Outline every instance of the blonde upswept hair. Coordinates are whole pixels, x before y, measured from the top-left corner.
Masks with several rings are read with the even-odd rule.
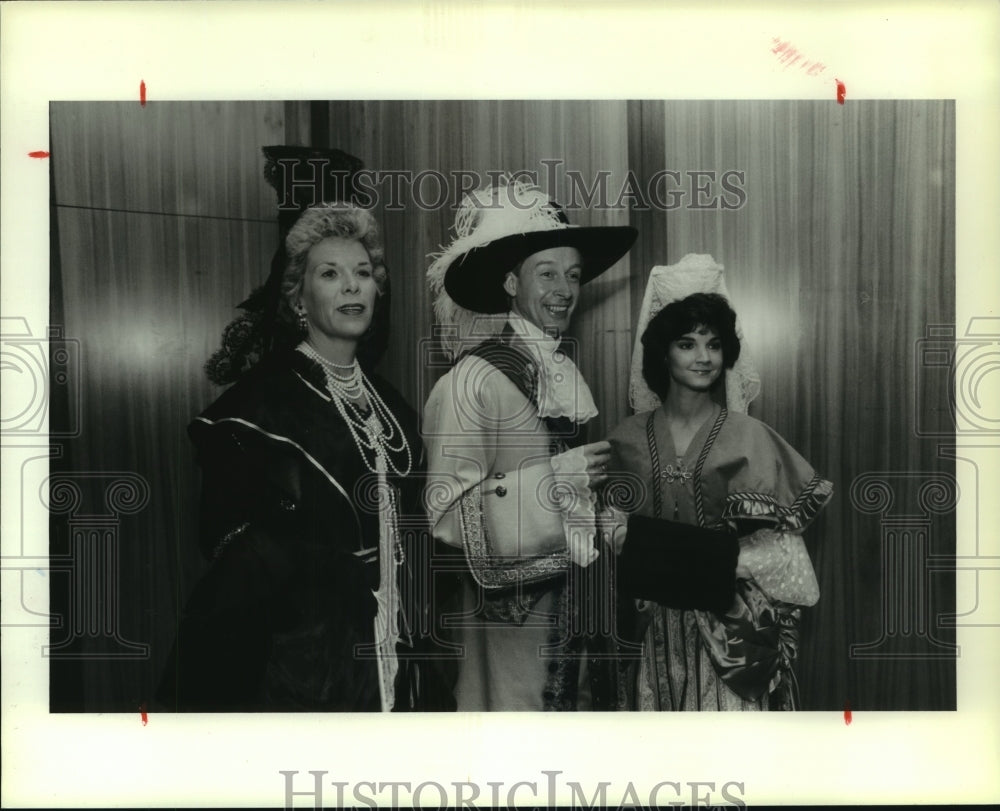
[[[294,304],[301,292],[309,250],[326,238],[337,237],[349,240],[357,240],[366,249],[373,267],[373,275],[380,298],[386,291],[388,276],[384,263],[384,248],[376,220],[368,210],[345,203],[331,203],[310,207],[301,215],[289,232],[284,243],[288,260],[282,279],[279,313],[288,324],[295,325],[297,320]]]

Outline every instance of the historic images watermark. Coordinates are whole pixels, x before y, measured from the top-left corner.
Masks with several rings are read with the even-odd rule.
[[[588,175],[578,170],[564,168],[562,159],[541,159],[542,170],[453,170],[447,173],[432,169],[362,169],[353,174],[346,170],[331,169],[327,158],[308,159],[312,172],[303,169],[296,157],[275,161],[284,169],[281,209],[298,210],[311,194],[313,205],[328,199],[346,200],[365,209],[382,205],[385,211],[402,211],[414,208],[427,211],[456,206],[468,193],[490,186],[520,182],[544,188],[566,209],[664,211],[681,209],[715,211],[737,210],[747,204],[746,172],[742,170],[687,170],[661,169],[643,180],[632,169],[617,180],[610,170],[600,170]],[[510,202],[516,207],[521,203],[512,196]],[[498,200],[483,205],[502,205]]]
[[[0,321],[0,369],[3,373],[4,390],[3,407],[0,417],[0,434],[7,438],[40,437],[62,438],[79,436],[81,428],[81,412],[79,394],[81,346],[78,340],[65,337],[60,326],[48,326],[43,336],[34,334],[24,317],[3,317]],[[61,397],[66,413],[64,424],[58,426],[47,423],[53,397]]]
[[[420,782],[372,780],[351,781],[328,779],[326,770],[309,770],[300,778],[298,770],[278,770],[284,781],[284,808],[303,807],[311,799],[314,807],[349,807],[515,808],[520,806],[586,808],[656,808],[668,806],[745,808],[745,783],[737,782],[663,780],[648,785],[630,781],[624,784],[601,780],[586,784],[573,780],[561,780],[562,770],[540,770],[538,779],[513,781],[487,781],[482,784],[465,781],[441,782],[430,780]]]
[[[18,546],[5,554],[0,567],[11,580],[4,581],[19,592],[2,626],[7,627],[46,627],[52,630],[51,644],[42,647],[42,657],[57,659],[149,659],[150,644],[129,640],[120,631],[121,610],[119,557],[123,517],[138,513],[150,503],[150,485],[144,477],[131,471],[75,471],[48,474],[50,460],[62,457],[65,440],[81,435],[83,425],[81,401],[81,341],[64,336],[60,326],[48,326],[43,336],[33,333],[24,317],[6,317],[0,320],[0,368],[3,372],[4,408],[0,418],[4,463],[17,470]],[[64,612],[43,613],[33,608],[50,587],[52,573],[68,578],[69,598]],[[48,525],[49,515],[64,517],[67,535],[64,552],[54,553],[47,543],[48,536],[36,528]],[[63,416],[59,421],[50,417],[57,401]]]
[[[850,645],[851,659],[940,659],[960,656],[959,646],[937,637],[936,630],[958,627],[996,627],[1000,621],[995,589],[988,584],[1000,569],[1000,556],[986,546],[979,525],[985,494],[998,490],[990,480],[1000,446],[1000,413],[996,412],[995,383],[1000,365],[1000,317],[971,317],[962,335],[954,324],[928,325],[913,349],[915,392],[912,430],[916,438],[938,440],[938,456],[972,465],[974,488],[961,493],[955,475],[938,471],[881,470],[862,473],[853,482],[849,494],[855,511],[878,517],[882,561],[882,626],[879,638]],[[932,553],[934,520],[954,513],[961,497],[966,499],[976,520],[974,537],[957,539],[966,548],[952,556]],[[932,578],[966,573],[960,584],[971,594],[969,610],[934,614],[931,598]],[[934,410],[920,409],[927,392],[948,391],[949,402]]]

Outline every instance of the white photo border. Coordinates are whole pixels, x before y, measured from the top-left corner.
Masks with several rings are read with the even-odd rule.
[[[997,296],[1000,94],[995,47],[1000,31],[1000,6],[968,1],[955,10],[943,4],[791,4],[669,7],[650,3],[577,3],[280,3],[3,3],[0,13],[2,106],[0,258],[3,314],[47,325],[49,166],[28,153],[47,149],[50,100],[137,100],[142,80],[151,99],[602,98],[826,98],[837,104],[835,79],[844,83],[847,103],[864,98],[951,98],[957,101],[957,326],[996,311]],[[504,784],[501,800],[519,780],[538,784],[516,794],[522,802],[546,804],[546,772],[557,772],[560,787],[575,779],[591,794],[602,780],[611,783],[607,800],[614,804],[631,783],[642,801],[657,782],[743,785],[730,791],[747,804],[807,803],[991,802],[1000,797],[997,675],[1000,665],[997,625],[958,629],[957,713],[856,713],[849,727],[839,713],[710,714],[369,716],[152,716],[145,726],[136,714],[94,715],[48,714],[47,663],[38,653],[47,641],[47,628],[6,629],[2,636],[3,806],[281,806],[285,801],[285,771],[297,771],[295,790],[311,788],[310,770],[323,770],[327,803],[336,800],[334,782],[395,781],[478,784],[481,804],[490,803],[490,781]],[[977,516],[960,506],[958,537],[979,531],[982,554],[997,556],[997,507],[983,503]],[[12,499],[18,470],[3,465],[3,554],[10,557],[21,521],[35,521]],[[770,50],[778,36],[831,68],[820,78],[785,68]],[[959,466],[961,492],[973,492],[977,483]],[[4,598],[17,595],[4,571]],[[995,467],[978,483],[985,495]],[[312,798],[302,794],[295,804],[312,807]],[[424,803],[441,801],[428,789]]]

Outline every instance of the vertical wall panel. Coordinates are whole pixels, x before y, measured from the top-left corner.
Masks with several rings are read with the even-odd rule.
[[[284,105],[273,102],[148,102],[144,107],[133,102],[59,103],[52,104],[52,157],[61,164],[56,176],[56,202],[60,205],[271,221],[274,217],[274,194],[262,179],[261,145],[284,140]]]
[[[625,102],[507,101],[465,102],[431,101],[427,102],[330,102],[330,144],[360,157],[371,171],[403,170],[413,175],[430,170],[443,174],[451,191],[446,205],[437,205],[434,183],[426,183],[421,206],[404,184],[403,209],[393,204],[390,182],[382,183],[376,213],[383,224],[393,288],[393,336],[381,371],[419,405],[443,370],[427,368],[419,354],[430,333],[431,304],[425,278],[428,255],[450,240],[458,189],[454,173],[467,170],[487,184],[491,172],[537,171],[540,185],[547,189],[549,174],[542,160],[562,160],[552,177],[558,188],[549,190],[565,205],[569,203],[565,171],[578,172],[589,187],[600,169],[611,173],[610,188],[619,188],[624,181],[628,156]],[[628,358],[628,340],[622,331],[630,322],[627,259],[583,293],[573,332],[586,337],[593,350],[582,357],[583,369],[593,379],[607,380],[609,384],[595,387],[601,413],[592,430],[599,436],[625,414],[621,386],[614,376],[605,377],[606,370],[619,368]],[[601,210],[571,210],[569,216],[578,224],[626,224],[627,208]],[[600,356],[599,366],[591,360]]]
[[[185,591],[202,569],[196,547],[198,473],[185,425],[221,392],[204,377],[203,363],[218,346],[222,329],[235,314],[234,306],[265,278],[277,236],[274,195],[263,179],[261,146],[285,141],[281,103],[152,103],[142,107],[135,103],[52,104],[51,111],[55,215],[58,219],[61,289],[53,290],[53,313],[61,312],[66,336],[81,341],[81,431],[51,468],[70,471],[84,493],[80,510],[107,514],[107,473],[134,473],[148,484],[149,502],[135,514],[117,516],[118,570],[110,584],[118,604],[118,630],[125,639],[149,644],[147,658],[109,658],[105,638],[76,639],[63,653],[86,657],[71,661],[83,680],[82,698],[87,710],[132,710],[150,700],[174,633],[174,618]],[[53,547],[63,544],[67,526],[53,521]],[[53,658],[53,685],[60,685],[59,670],[68,660]],[[52,707],[62,708],[55,688]],[[64,582],[56,575],[53,588]]]
[[[762,393],[750,412],[774,427],[837,486],[837,496],[807,537],[819,571],[824,598],[806,614],[800,680],[806,707],[835,708],[848,699],[855,708],[954,707],[954,658],[930,659],[898,647],[871,658],[851,657],[851,646],[878,639],[884,625],[882,595],[899,575],[883,570],[881,522],[919,509],[919,490],[938,474],[953,474],[954,464],[938,458],[936,441],[917,439],[914,415],[947,409],[948,393],[945,381],[917,388],[915,346],[929,324],[951,324],[954,319],[954,109],[950,103],[910,101],[838,105],[819,102],[635,102],[630,122],[662,118],[663,142],[631,136],[639,166],[745,172],[746,205],[735,211],[697,210],[687,206],[659,215],[644,214],[644,221],[665,235],[641,241],[632,261],[643,268],[676,262],[686,253],[709,253],[726,267],[727,282],[762,379]],[[868,515],[851,502],[851,484],[872,470],[906,474],[895,482],[894,515]],[[954,512],[930,516],[930,553],[944,555],[954,550]],[[937,575],[925,609],[931,620],[954,604],[953,580]],[[633,275],[636,297],[644,281]]]

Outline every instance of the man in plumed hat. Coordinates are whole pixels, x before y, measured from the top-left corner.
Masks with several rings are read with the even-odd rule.
[[[625,256],[637,234],[628,226],[576,227],[541,190],[521,184],[504,184],[469,195],[458,209],[455,240],[435,259],[428,272],[438,321],[446,329],[445,348],[456,364],[435,384],[422,419],[429,464],[426,502],[436,539],[463,551],[466,563],[461,606],[448,621],[458,627],[456,641],[463,651],[455,695],[459,710],[564,710],[597,708],[607,701],[588,664],[587,641],[575,624],[583,573],[599,556],[600,542],[595,542],[595,489],[605,481],[610,446],[605,442],[582,444],[582,426],[598,413],[592,395],[562,341],[584,285]]]
[[[583,427],[598,413],[589,389],[569,355],[565,336],[582,287],[624,257],[637,236],[629,226],[578,227],[571,224],[562,209],[537,188],[512,182],[469,194],[457,210],[454,240],[435,259],[427,271],[445,349],[455,364],[436,384],[426,403],[422,425],[429,467],[425,501],[434,537],[462,553],[461,605],[440,618],[441,626],[453,628],[462,656],[455,693],[458,711],[601,710],[624,708],[625,675],[639,649],[626,625],[628,597],[642,597],[673,605],[672,589],[691,591],[690,583],[702,583],[690,606],[724,611],[733,598],[738,545],[728,534],[711,550],[676,542],[677,526],[668,521],[630,516],[610,506],[600,511],[597,490],[607,481],[608,442],[584,443]]]

